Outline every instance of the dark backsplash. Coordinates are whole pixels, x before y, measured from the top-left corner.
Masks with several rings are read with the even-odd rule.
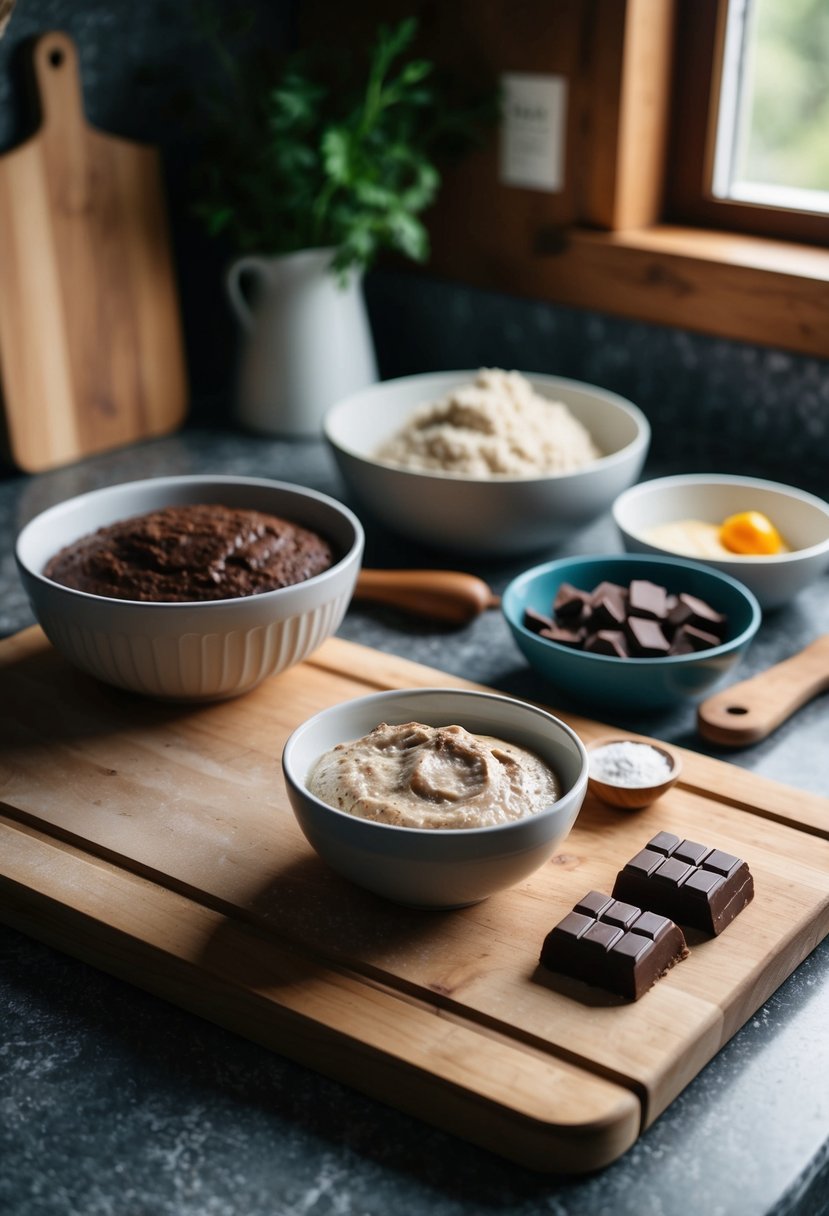
[[[366,291],[382,376],[486,365],[565,375],[611,388],[641,405],[653,424],[652,460],[664,469],[737,472],[790,481],[829,498],[829,362],[780,351],[469,288],[407,271],[380,269],[367,276]],[[193,216],[190,180],[195,140],[184,119],[180,97],[217,84],[192,17],[195,5],[156,0],[140,5],[86,0],[20,0],[0,46],[0,153],[32,132],[34,116],[23,101],[22,64],[24,40],[49,30],[65,29],[79,46],[87,119],[104,130],[158,145],[163,156],[192,391],[194,422],[229,421],[237,338],[236,324],[224,297],[223,274],[233,251],[207,238]],[[291,46],[299,0],[258,0],[259,28],[279,49]]]
[[[829,498],[829,362],[781,351],[529,300],[511,298],[407,273],[382,271],[369,277],[367,296],[384,378],[426,370],[496,366],[567,376],[614,390],[642,407],[653,425],[651,457],[665,471],[726,472],[789,481]]]

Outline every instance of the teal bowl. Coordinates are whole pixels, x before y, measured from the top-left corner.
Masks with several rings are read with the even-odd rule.
[[[599,705],[636,710],[661,709],[702,697],[723,681],[744,655],[761,622],[761,610],[754,594],[732,577],[681,559],[627,554],[603,556],[562,558],[533,567],[512,580],[502,596],[502,611],[516,643],[532,667],[552,685],[585,706]],[[728,617],[726,641],[710,650],[661,658],[620,658],[576,650],[538,636],[522,624],[526,607],[548,614],[559,586],[565,582],[589,591],[605,580],[625,585],[640,577],[662,585],[671,594],[687,593],[703,600]]]

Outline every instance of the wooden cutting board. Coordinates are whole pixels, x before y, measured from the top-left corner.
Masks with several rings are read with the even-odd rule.
[[[77,52],[69,36],[51,32],[38,39],[33,49],[34,75],[43,121],[33,138],[0,158],[0,376],[10,454],[19,467],[30,472],[45,470],[91,454],[173,430],[183,421],[187,396],[183,344],[157,150],[93,130],[84,119]]]
[[[457,678],[333,638],[308,660],[235,701],[199,707],[158,704],[99,684],[64,663],[36,628],[0,643],[0,740],[0,916],[15,927],[362,1090],[525,1165],[544,1170],[592,1170],[621,1155],[829,931],[829,800],[788,788],[722,762],[683,750],[683,778],[657,804],[639,813],[613,811],[590,797],[558,855],[524,882],[472,908],[439,913],[399,908],[352,886],[328,870],[304,841],[289,808],[280,772],[281,744],[296,725],[323,706],[381,688],[468,684]],[[716,941],[689,938],[692,954],[634,1005],[541,972],[535,964],[544,934],[589,888],[609,889],[618,868],[659,829],[704,841],[747,858],[756,880],[756,899]],[[586,741],[607,730],[593,721],[567,716]]]

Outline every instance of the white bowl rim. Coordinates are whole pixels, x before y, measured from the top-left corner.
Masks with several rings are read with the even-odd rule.
[[[308,718],[294,730],[284,744],[282,755],[282,765],[287,778],[317,807],[347,823],[356,823],[400,835],[436,838],[467,838],[496,835],[513,831],[530,821],[536,822],[561,812],[561,802],[579,794],[586,786],[589,773],[589,761],[585,744],[569,725],[551,713],[531,703],[499,693],[468,689],[435,686],[388,690],[359,697],[327,707]],[[375,704],[379,706],[402,696],[414,697],[420,696],[455,695],[479,701],[506,703],[559,728],[576,746],[582,761],[580,777],[560,799],[532,815],[504,823],[482,827],[439,829],[391,824],[352,815],[321,800],[307,788],[307,774],[299,777],[293,765],[293,750],[300,737],[309,731],[332,710]],[[381,715],[377,720],[379,724],[383,719]]]
[[[611,508],[614,521],[621,531],[649,545],[667,555],[681,557],[673,551],[651,541],[641,533],[633,531],[618,517],[628,503],[657,489],[684,486],[730,486],[772,491],[812,506],[825,516],[829,528],[829,503],[807,491],[775,481],[739,475],[691,474],[675,474],[639,482],[620,493]],[[737,562],[742,565],[768,567],[787,564],[802,558],[817,556],[829,551],[829,532],[826,539],[813,545],[783,553],[766,555],[732,554],[725,556],[690,559],[717,567],[723,563]]]
[[[511,628],[520,630],[524,635],[537,639],[538,635],[508,613],[507,600],[517,593],[523,585],[535,578],[544,576],[557,567],[615,560],[627,564],[651,565],[656,568],[677,567],[710,577],[715,581],[721,580],[743,595],[751,610],[751,620],[741,634],[718,646],[687,654],[645,658],[630,656],[624,658],[569,648],[550,639],[540,639],[544,644],[554,648],[557,652],[572,655],[596,664],[624,665],[625,669],[681,666],[728,654],[751,640],[762,621],[762,610],[754,593],[737,579],[720,570],[707,570],[697,562],[670,556],[615,553],[558,558],[530,568],[515,577],[506,587],[502,596],[502,613]]]
[[[519,373],[532,382],[552,388],[559,386],[598,394],[630,417],[637,427],[637,434],[628,444],[614,452],[597,458],[580,468],[564,472],[523,477],[495,476],[489,478],[473,477],[436,469],[420,470],[410,469],[385,461],[378,460],[331,436],[331,425],[337,414],[346,409],[355,399],[374,393],[379,395],[382,390],[394,385],[404,385],[437,378],[446,378],[448,387],[453,383],[464,383],[478,374],[481,368],[469,370],[427,372],[384,380],[349,395],[330,407],[323,420],[323,434],[329,444],[352,458],[377,468],[386,469],[405,477],[422,479],[433,477],[438,480],[489,486],[527,485],[563,480],[603,469],[626,460],[650,444],[651,434],[650,424],[644,412],[630,400],[611,390],[579,380],[542,373],[523,371]]]
[[[158,613],[191,610],[199,606],[230,605],[255,600],[258,605],[278,596],[284,597],[297,588],[320,584],[336,576],[344,564],[362,552],[364,541],[363,525],[350,509],[332,497],[321,492],[292,483],[263,478],[218,474],[189,474],[139,479],[97,488],[61,501],[35,515],[19,532],[15,545],[15,559],[29,577],[47,587],[79,600],[114,605],[130,605]],[[48,524],[49,520],[77,503],[102,498],[116,491],[128,488],[156,487],[161,489],[183,485],[237,485],[293,492],[335,509],[349,522],[354,531],[354,539],[348,550],[329,568],[301,582],[250,596],[208,600],[166,601],[136,600],[104,596],[68,587],[49,578],[32,568],[22,557],[21,548],[29,531]]]

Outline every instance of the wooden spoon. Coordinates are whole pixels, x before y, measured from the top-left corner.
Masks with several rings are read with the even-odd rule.
[[[700,735],[711,741],[726,746],[738,747],[754,743],[766,737],[802,706],[829,687],[829,633],[818,638],[798,653],[755,676],[732,686],[701,702],[697,712],[697,724]]]
[[[363,569],[359,574],[354,594],[355,598],[382,603],[413,613],[451,623],[462,624],[470,621],[488,608],[497,607],[500,602],[486,582],[475,576],[461,572],[438,570],[381,570]]]

